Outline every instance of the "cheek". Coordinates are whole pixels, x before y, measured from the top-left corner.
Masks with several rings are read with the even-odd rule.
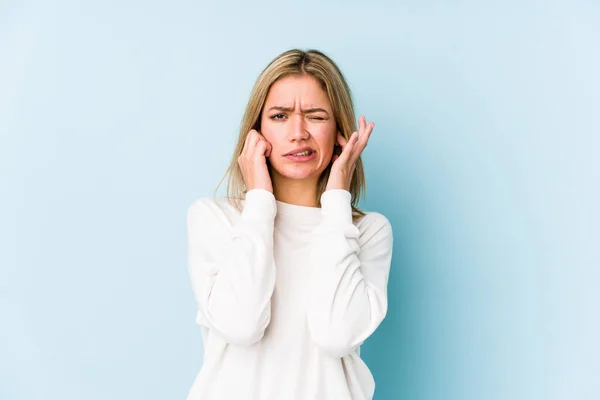
[[[274,126],[268,119],[264,121],[261,121],[261,127],[260,132],[263,137],[269,142],[273,145],[276,145],[273,142],[276,138],[280,136],[277,132],[277,128],[278,127]]]
[[[335,129],[327,128],[317,131],[314,135],[317,140],[322,151],[332,150],[336,142],[336,134]]]
[[[268,118],[265,118],[261,117],[260,122],[260,128],[259,132],[264,135],[264,131],[269,130],[269,122]]]

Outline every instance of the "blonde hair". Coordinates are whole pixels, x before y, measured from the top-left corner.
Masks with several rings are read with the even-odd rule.
[[[327,94],[332,107],[337,130],[347,139],[357,129],[351,91],[342,73],[333,60],[320,51],[312,49],[305,51],[298,49],[291,49],[281,54],[271,61],[259,76],[251,92],[240,127],[237,143],[229,167],[215,189],[215,194],[225,177],[229,176],[226,196],[231,204],[241,212],[240,200],[244,199],[247,191],[238,162],[238,157],[242,152],[247,134],[253,129],[260,131],[261,116],[268,93],[272,85],[278,80],[288,76],[312,76],[318,80]],[[362,161],[360,157],[356,161],[354,174],[351,181],[350,188],[353,219],[356,223],[366,213],[356,207],[360,197],[366,190],[365,176]],[[317,201],[321,208],[320,198],[326,187],[331,168],[331,161],[328,166],[322,173],[318,180]]]

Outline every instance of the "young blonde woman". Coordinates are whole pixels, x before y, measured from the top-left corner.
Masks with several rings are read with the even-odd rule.
[[[360,211],[355,205],[366,186],[361,156],[375,125],[359,117],[357,128],[350,90],[340,70],[328,56],[316,50],[304,51],[294,49],[279,55],[261,73],[252,91],[241,125],[238,142],[228,171],[227,198],[208,197],[195,200],[188,209],[189,272],[198,309],[196,321],[201,327],[204,351],[204,362],[188,394],[187,400],[346,400],[372,399],[375,387],[374,377],[360,357],[360,346],[378,327],[387,313],[387,288],[393,245],[392,229],[388,219],[380,213]]]

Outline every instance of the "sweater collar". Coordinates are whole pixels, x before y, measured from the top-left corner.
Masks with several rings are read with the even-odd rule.
[[[291,204],[276,200],[277,214],[276,218],[283,220],[288,220],[297,222],[310,224],[317,223],[321,218],[321,208],[317,207],[302,206]]]

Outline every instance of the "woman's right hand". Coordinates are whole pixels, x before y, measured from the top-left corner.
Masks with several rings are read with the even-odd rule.
[[[258,188],[261,188],[273,192],[272,183],[267,166],[266,158],[270,156],[272,149],[272,145],[264,138],[265,137],[253,128],[248,134],[245,141],[244,147],[241,154],[238,158],[238,164],[241,170],[247,191]]]

